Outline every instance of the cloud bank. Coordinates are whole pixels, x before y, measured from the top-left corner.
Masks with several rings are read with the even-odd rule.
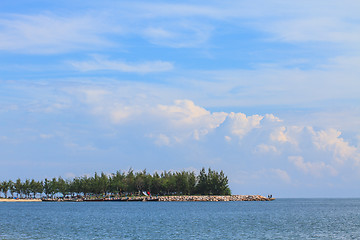
[[[324,182],[334,183],[347,175],[356,176],[360,169],[360,148],[344,139],[340,130],[331,128],[325,129],[320,129],[307,125],[294,125],[272,114],[258,115],[249,115],[239,112],[212,112],[196,104],[190,100],[177,100],[170,104],[151,104],[144,107],[140,105],[116,105],[100,112],[93,111],[94,115],[100,118],[108,119],[116,130],[125,128],[138,136],[139,141],[147,142],[147,146],[161,151],[172,153],[183,159],[183,164],[195,167],[204,165],[220,167],[230,172],[231,180],[237,188],[257,179],[262,179],[261,175],[271,177],[275,184],[297,187],[303,181],[309,184],[323,186]],[[170,157],[169,161],[175,161]],[[119,114],[118,118],[113,117]]]

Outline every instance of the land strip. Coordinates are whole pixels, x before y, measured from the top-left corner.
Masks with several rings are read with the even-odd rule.
[[[79,202],[86,201],[84,202],[105,201],[124,201],[128,202],[135,201],[150,201],[173,202],[175,201],[180,202],[201,202],[209,201],[213,202],[226,201],[272,201],[276,198],[267,198],[263,196],[259,195],[227,195],[223,196],[213,195],[181,195],[179,196],[151,196],[153,197],[145,196],[122,197],[112,198],[88,198],[80,199],[82,198],[70,199],[43,199],[43,201],[66,201]]]
[[[39,202],[43,201],[54,202],[81,202],[86,201],[84,202],[91,201],[89,202],[98,201],[150,201],[173,202],[203,202],[207,201],[211,202],[232,201],[272,201],[276,198],[269,198],[259,195],[228,195],[224,196],[208,195],[182,195],[180,196],[156,196],[152,197],[146,196],[128,197],[112,198],[93,198],[89,199],[83,198],[85,199],[79,198],[68,198],[62,199],[64,198],[48,199],[10,199],[0,198],[0,202]]]
[[[158,197],[160,202],[161,201],[271,201],[275,199],[273,198],[267,198],[263,196],[259,195],[234,195],[218,196],[210,195],[208,196],[162,196]]]
[[[40,202],[43,200],[39,199],[16,199],[4,198],[0,198],[0,202]]]

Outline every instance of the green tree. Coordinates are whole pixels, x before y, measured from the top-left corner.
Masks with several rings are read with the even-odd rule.
[[[161,190],[161,180],[159,174],[156,172],[155,172],[152,177],[151,182],[151,188],[152,194],[160,194]]]
[[[43,187],[41,183],[41,182],[36,181],[33,179],[32,179],[29,185],[29,189],[32,194],[33,192],[33,197],[36,198],[37,193],[42,193],[43,191]]]
[[[62,177],[58,177],[57,182],[56,192],[57,192],[61,193],[64,198],[67,195],[69,187],[68,188],[68,184]]]
[[[30,198],[30,186],[31,188],[30,184],[30,180],[28,179],[26,179],[24,183],[22,185],[22,190],[26,197],[29,198]]]
[[[14,182],[10,180],[8,181],[9,187],[9,191],[12,197],[14,197],[15,187],[14,186]]]
[[[199,194],[203,195],[208,194],[208,177],[206,173],[205,168],[202,168],[197,178],[198,178],[198,182],[196,186],[196,193]]]
[[[6,199],[7,197],[7,195],[10,188],[10,185],[8,181],[4,181],[0,183],[0,189],[3,193],[5,197]]]
[[[70,192],[72,196],[76,194],[80,194],[82,192],[81,189],[81,179],[77,177],[75,178],[71,181],[69,183],[69,192]]]
[[[98,179],[99,183],[100,193],[104,194],[102,195],[107,195],[107,192],[108,194],[110,188],[109,185],[110,187],[110,182],[108,176],[104,173],[102,171],[100,178]]]
[[[14,184],[15,193],[16,192],[18,197],[21,198],[22,190],[23,192],[22,188],[23,190],[23,185],[20,178],[18,178]]]
[[[126,189],[126,178],[125,173],[118,171],[110,177],[109,185],[110,183],[110,191],[115,194],[122,194]]]
[[[43,187],[43,190],[46,196],[46,198],[50,198],[49,197],[52,192],[51,187],[51,181],[46,178],[45,179],[42,183]]]
[[[130,168],[126,176],[126,192],[129,193],[134,193],[136,190],[137,189],[135,183],[135,178],[134,171],[131,169]]]
[[[135,174],[135,182],[136,190],[139,192],[143,191],[145,186],[145,177],[143,173],[144,172],[139,172]]]
[[[55,196],[59,191],[58,183],[56,178],[52,178],[52,179],[49,183],[49,187],[51,195],[52,198],[56,197]]]
[[[88,194],[91,193],[91,179],[86,176],[83,176],[80,180],[80,192],[82,192],[85,198]]]

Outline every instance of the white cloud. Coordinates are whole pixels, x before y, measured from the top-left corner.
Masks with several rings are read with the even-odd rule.
[[[358,156],[360,149],[352,138],[357,133],[340,135],[340,130],[324,130],[319,122],[316,127],[312,127],[308,121],[304,127],[300,120],[290,122],[285,118],[280,118],[275,114],[258,114],[250,115],[240,112],[224,112],[212,111],[188,99],[178,100],[170,103],[163,98],[155,97],[154,86],[140,85],[131,86],[127,83],[119,83],[115,81],[105,84],[99,80],[97,83],[84,81],[76,84],[72,83],[49,92],[58,94],[65,92],[69,99],[70,107],[62,111],[69,116],[76,115],[80,124],[82,119],[86,119],[84,126],[77,125],[80,129],[74,133],[74,127],[68,127],[68,133],[65,126],[70,125],[65,121],[55,127],[65,134],[74,137],[60,137],[55,140],[62,139],[69,145],[67,151],[78,150],[85,153],[88,148],[91,152],[101,154],[99,149],[104,148],[128,159],[137,159],[142,154],[161,159],[167,159],[169,154],[174,157],[168,162],[183,166],[190,165],[198,167],[205,166],[212,166],[223,169],[227,172],[243,170],[249,172],[256,172],[262,169],[274,169],[263,173],[264,177],[269,177],[278,183],[299,182],[303,180],[309,182],[312,175],[321,180],[335,181],[334,178],[346,178],[347,174],[355,175],[360,169],[358,163]],[[45,121],[56,114],[45,112],[31,112],[32,117],[43,114]],[[36,131],[35,140],[40,141],[39,135],[48,131],[50,127]],[[48,104],[56,103],[55,99],[62,100],[56,96],[51,102],[44,102],[43,109]],[[8,136],[14,135],[11,131],[2,131],[1,135]],[[138,149],[133,154],[123,153],[132,151],[135,145]],[[26,133],[26,139],[31,139],[31,133]],[[30,92],[39,93],[34,86]],[[46,144],[54,144],[55,139]],[[3,146],[8,141],[1,141]],[[14,140],[19,138],[15,135]],[[169,93],[173,97],[173,92]]]
[[[205,109],[196,105],[190,100],[176,100],[174,105],[158,105],[156,109],[154,110],[154,114],[159,114],[170,119],[173,124],[178,125],[187,125],[198,124],[207,125],[211,128],[217,127],[224,119],[226,115],[225,113],[216,113],[212,114]]]
[[[303,129],[302,127],[294,126],[284,127],[286,126],[282,126],[278,128],[275,128],[270,135],[270,139],[273,141],[277,142],[284,143],[288,142],[294,145],[296,145],[298,144],[297,140],[298,136],[302,131]]]
[[[253,1],[249,2],[228,2],[220,4],[216,3],[205,3],[197,2],[197,4],[170,4],[166,3],[148,4],[147,3],[128,5],[129,9],[138,13],[144,20],[150,22],[149,27],[145,28],[144,33],[149,39],[153,43],[176,47],[177,46],[186,45],[190,41],[184,37],[184,31],[189,36],[195,39],[204,39],[201,41],[192,41],[195,42],[203,42],[207,40],[211,31],[204,31],[205,27],[198,27],[194,30],[185,28],[178,24],[182,19],[191,19],[192,26],[207,23],[209,28],[211,21],[225,22],[231,24],[235,27],[250,27],[259,31],[264,31],[269,33],[273,38],[270,40],[300,43],[298,42],[329,42],[341,44],[342,47],[356,47],[358,50],[357,43],[360,38],[357,13],[354,9],[358,9],[359,4],[353,1],[339,2],[318,1],[315,3],[312,1],[303,1],[299,3],[280,1]],[[217,24],[212,24],[213,28]],[[180,41],[175,41],[177,37]]]
[[[111,37],[125,34],[142,36],[152,43],[170,47],[204,47],[220,23],[225,23],[234,29],[249,28],[270,33],[276,41],[302,42],[311,41],[340,43],[344,47],[350,46],[358,49],[357,44],[360,38],[357,14],[358,3],[351,1],[333,3],[325,11],[324,6],[330,4],[326,1],[319,1],[315,4],[309,1],[303,1],[299,3],[253,1],[248,3],[242,2],[213,3],[205,2],[199,2],[195,4],[159,3],[113,3],[99,6],[96,12],[84,12],[83,8],[74,16],[61,16],[49,13],[33,15],[3,15],[0,21],[0,50],[28,53],[58,53],[74,50],[90,49],[122,45]]]
[[[162,72],[169,71],[173,69],[173,64],[169,62],[161,61],[154,61],[139,63],[129,63],[122,61],[112,61],[100,56],[93,56],[94,59],[90,61],[71,61],[69,62],[72,66],[81,71],[88,71],[107,70],[118,71],[122,72],[143,73],[147,73]]]
[[[291,183],[291,178],[288,173],[284,170],[280,169],[270,169],[269,172],[272,173],[284,182],[287,183]]]
[[[310,174],[319,177],[325,172],[325,173],[330,175],[335,176],[338,174],[337,170],[332,166],[329,165],[324,162],[305,162],[302,156],[289,156],[288,158],[290,162],[294,164],[298,169],[307,174]]]
[[[38,15],[8,15],[0,20],[0,50],[7,51],[12,51],[25,53],[46,54],[66,52],[73,50],[84,49],[91,47],[111,46],[112,45],[102,34],[109,32],[118,32],[119,30],[113,27],[108,26],[98,19],[89,16],[73,17],[64,17],[48,14],[40,14]]]
[[[170,146],[171,142],[170,138],[164,134],[160,134],[153,136],[155,135],[150,134],[149,136],[150,138],[154,138],[155,140],[155,142],[154,143],[159,146]]]
[[[310,41],[325,42],[348,43],[355,43],[360,41],[359,27],[356,23],[349,21],[348,22],[342,21],[331,16],[327,17],[315,17],[304,18],[275,22],[270,25],[270,31],[274,33],[278,36],[277,40],[291,42],[299,42]]]
[[[280,153],[278,149],[275,146],[271,145],[264,144],[260,144],[255,147],[255,153],[276,153],[276,154]]]
[[[273,141],[283,142],[287,142],[289,141],[288,138],[284,132],[285,132],[286,128],[283,126],[279,128],[274,130],[270,136],[270,139]]]
[[[150,27],[144,30],[145,37],[146,36],[147,36],[151,38],[173,38],[175,37],[173,32],[168,31],[162,28],[158,28]]]
[[[358,69],[360,66],[360,56],[359,56],[354,53],[355,55],[341,56],[337,56],[329,59],[329,62],[323,65],[321,65],[321,67],[327,70],[336,69],[344,71],[348,71],[352,72],[354,69]]]
[[[203,44],[207,42],[211,35],[212,29],[209,25],[200,24],[195,22],[190,22],[184,21],[180,22],[176,21],[178,22],[172,23],[166,22],[156,27],[148,27],[143,30],[143,36],[149,41],[154,44],[177,48],[192,47],[199,47]]]
[[[236,136],[240,139],[241,139],[253,129],[255,128],[259,128],[260,126],[260,122],[263,118],[264,117],[259,115],[247,116],[242,113],[237,113],[231,112],[227,117],[223,124],[225,129],[226,127],[232,135]]]
[[[124,120],[128,119],[134,112],[132,108],[132,107],[125,106],[119,105],[115,105],[111,110],[110,114],[110,118],[113,123],[119,123],[123,121]]]
[[[229,136],[225,136],[224,138],[227,142],[231,142],[232,138]]]
[[[105,87],[97,85],[89,85],[87,86],[82,86],[65,88],[64,91],[72,95],[79,101],[88,106],[88,110],[92,115],[98,116],[107,120],[113,124],[119,124],[126,123],[136,116],[139,116],[144,113],[146,109],[146,105],[143,100],[141,103],[143,105],[141,106],[137,103],[136,98],[139,96],[135,94],[132,96],[132,92],[128,92],[128,88],[124,87],[124,88],[115,89],[110,87]],[[131,104],[126,100],[131,99]]]
[[[277,117],[272,114],[265,114],[265,119],[270,121],[271,122],[283,122],[283,120],[282,120],[278,117]]]
[[[248,116],[242,113],[211,112],[189,100],[177,100],[171,105],[158,104],[154,106],[146,102],[146,98],[135,104],[115,98],[114,93],[109,94],[105,91],[98,90],[86,90],[84,94],[89,94],[86,103],[92,106],[92,112],[99,116],[104,116],[111,122],[121,127],[122,123],[141,124],[143,133],[153,139],[156,145],[167,146],[176,144],[185,145],[189,144],[193,141],[204,141],[208,143],[220,140],[233,146],[235,152],[246,150],[247,154],[266,153],[273,153],[281,159],[296,155],[303,152],[308,156],[323,156],[336,164],[347,162],[352,165],[360,162],[359,149],[340,137],[340,132],[333,129],[316,131],[311,127],[288,125],[277,117],[269,114],[264,116],[258,115]],[[293,163],[304,170],[313,173],[330,167],[322,162],[314,163],[293,159]],[[231,144],[234,138],[238,140],[240,144]]]
[[[84,88],[80,90],[84,95],[85,99],[83,99],[87,102],[92,103],[96,103],[103,100],[105,96],[110,94],[110,92],[106,90],[102,89],[94,88]]]
[[[356,147],[352,146],[342,138],[341,137],[341,132],[337,130],[333,129],[327,129],[329,130],[312,131],[313,135],[313,142],[316,147],[321,150],[328,151],[332,152],[335,160],[339,163],[343,163],[350,159],[354,159],[358,163],[360,163],[360,155],[359,151]]]

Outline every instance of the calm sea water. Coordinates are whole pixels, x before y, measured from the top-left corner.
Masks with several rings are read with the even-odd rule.
[[[360,239],[360,199],[278,199],[272,202],[120,202],[44,203],[0,203],[0,239],[7,239]]]

